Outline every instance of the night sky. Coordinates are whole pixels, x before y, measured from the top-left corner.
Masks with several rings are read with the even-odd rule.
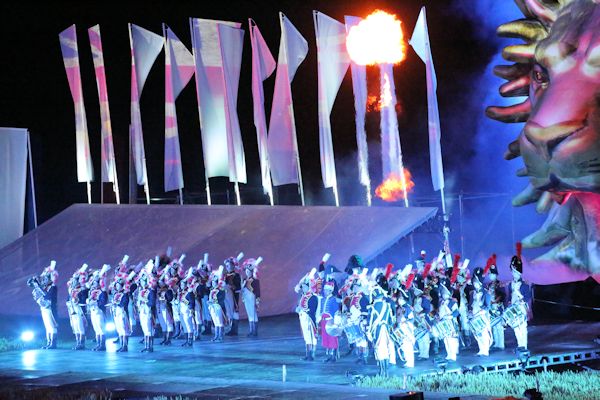
[[[249,183],[241,186],[242,202],[248,204],[266,204],[268,200],[261,193],[255,129],[253,124],[250,82],[251,70],[251,52],[247,21],[249,17],[255,19],[276,60],[279,43],[278,11],[283,11],[309,42],[309,55],[299,68],[292,87],[303,176],[308,204],[333,205],[333,194],[323,189],[320,173],[317,112],[316,52],[312,13],[314,8],[342,22],[344,15],[366,16],[377,8],[393,13],[402,20],[405,38],[409,40],[421,6],[427,6],[430,38],[439,84],[438,93],[443,133],[442,146],[447,177],[452,177],[452,190],[493,191],[493,187],[481,187],[481,180],[473,180],[470,161],[476,154],[477,125],[485,106],[480,88],[473,85],[480,79],[498,48],[491,24],[478,21],[477,14],[467,12],[468,1],[356,1],[322,0],[244,1],[156,1],[109,3],[72,2],[35,4],[25,1],[1,2],[2,41],[0,126],[27,127],[31,131],[39,217],[42,222],[73,203],[87,201],[85,185],[76,182],[74,108],[59,48],[58,33],[75,22],[77,29],[83,87],[96,182],[100,177],[100,120],[95,78],[87,33],[89,26],[100,24],[102,35],[117,165],[122,197],[127,202],[128,136],[130,93],[130,56],[127,23],[131,22],[161,34],[161,22],[167,23],[186,45],[191,48],[188,17],[241,21],[246,31],[238,106],[238,110],[245,150]],[[434,195],[429,176],[425,74],[424,65],[409,46],[406,60],[395,69],[395,81],[400,113],[399,124],[405,164],[414,174],[417,185],[414,197]],[[148,77],[141,101],[144,136],[152,197],[175,202],[175,193],[163,193],[164,114],[164,53],[160,54]],[[358,178],[351,78],[348,71],[332,113],[333,137],[342,205],[364,204],[364,196]],[[176,101],[186,194],[190,201],[205,202],[192,194],[203,195],[204,175],[195,88],[193,79]],[[374,186],[381,181],[379,150],[379,115],[368,114],[367,122],[371,162],[371,176]],[[224,192],[229,186],[225,178],[211,179],[217,202],[225,202]],[[295,187],[280,191],[280,203],[299,203]],[[268,122],[275,73],[265,85],[267,117]],[[369,92],[378,93],[377,69],[369,70]],[[490,139],[504,146],[512,138],[494,133]],[[97,182],[93,186],[93,202],[100,202],[100,186]],[[105,185],[106,201],[115,201],[109,185]],[[511,2],[500,1],[508,7],[515,8]]]

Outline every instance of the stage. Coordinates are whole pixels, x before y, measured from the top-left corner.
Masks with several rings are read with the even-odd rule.
[[[154,353],[139,353],[138,337],[130,338],[130,352],[123,354],[114,353],[115,345],[111,345],[108,352],[72,351],[73,340],[62,337],[57,350],[29,350],[0,353],[0,384],[14,388],[25,388],[31,390],[53,387],[62,392],[74,389],[109,389],[119,398],[143,397],[154,394],[180,394],[205,398],[259,398],[296,399],[316,397],[325,397],[333,399],[353,399],[358,398],[387,399],[391,393],[397,393],[403,390],[380,390],[353,387],[347,375],[375,375],[378,369],[372,355],[367,366],[356,365],[354,356],[343,357],[336,363],[323,364],[323,350],[319,348],[316,362],[301,361],[304,351],[304,343],[300,336],[299,324],[295,315],[265,318],[259,325],[259,338],[246,338],[246,325],[242,323],[239,338],[226,337],[224,343],[212,343],[207,335],[191,349],[180,347],[182,340],[176,340],[170,348],[156,345]],[[593,340],[600,331],[600,323],[572,323],[533,325],[529,331],[530,352],[535,356],[600,350]],[[502,363],[516,358],[512,350],[516,345],[512,332],[506,331],[507,350],[490,353],[490,357],[477,357],[475,347],[461,351],[457,363],[449,363],[447,369],[460,368],[493,363]],[[414,369],[395,368],[391,373],[399,376],[424,374],[436,371],[432,361],[417,361]],[[425,399],[447,399],[449,394],[428,393]],[[343,355],[347,348],[344,344],[340,350]],[[88,349],[94,345],[88,340]]]

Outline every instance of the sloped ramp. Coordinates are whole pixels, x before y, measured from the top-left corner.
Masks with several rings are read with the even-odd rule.
[[[173,246],[174,254],[187,253],[186,266],[195,265],[205,252],[210,253],[210,261],[215,269],[227,257],[237,255],[241,250],[249,257],[263,256],[264,260],[261,271],[261,315],[275,315],[293,311],[298,300],[293,288],[301,277],[312,267],[317,266],[323,254],[327,252],[333,254],[330,262],[343,270],[350,255],[359,253],[365,261],[371,260],[436,214],[436,208],[356,207],[240,206],[162,205],[85,205],[78,204],[70,207],[28,234],[0,250],[0,304],[10,305],[2,313],[25,315],[37,314],[38,310],[26,285],[27,278],[40,272],[52,259],[56,260],[59,273],[59,314],[65,315],[66,282],[73,272],[85,262],[95,268],[107,263],[114,265],[126,254],[130,255],[130,262],[135,264],[163,253],[168,246]]]

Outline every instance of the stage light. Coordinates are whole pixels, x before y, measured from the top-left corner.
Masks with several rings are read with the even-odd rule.
[[[35,335],[33,331],[25,331],[21,333],[21,341],[26,342],[30,342],[34,339]]]
[[[424,397],[423,392],[405,392],[407,393],[402,393],[394,394],[390,395],[389,398],[391,400],[424,400]]]
[[[115,324],[112,322],[108,322],[107,324],[106,322],[105,328],[107,332],[114,332],[116,328],[115,329]]]

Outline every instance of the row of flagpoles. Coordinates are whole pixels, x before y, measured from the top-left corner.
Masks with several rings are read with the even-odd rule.
[[[170,28],[163,24],[162,36],[130,23],[129,34],[131,53],[131,100],[130,149],[138,185],[143,186],[148,205],[150,200],[140,105],[140,100],[146,79],[157,57],[165,48],[165,143],[164,178],[165,192],[179,190],[182,202],[183,179],[175,102],[179,94],[195,75],[208,204],[211,204],[209,177],[226,177],[235,184],[236,200],[240,204],[239,183],[247,183],[244,151],[237,111],[237,101],[244,35],[241,23],[190,18],[192,49],[191,53]],[[296,72],[308,53],[308,43],[287,17],[280,12],[281,37],[277,64],[255,22],[249,18],[249,28],[252,51],[252,94],[263,190],[273,206],[273,185],[298,184],[300,199],[305,203],[291,86]],[[317,11],[313,12],[318,58],[318,111],[321,169],[324,186],[333,189],[336,203],[339,207],[339,198],[330,117],[334,102],[346,72],[351,67],[355,109],[356,133],[360,184],[364,185],[370,206],[371,181],[369,176],[365,118],[367,102],[366,67],[350,61],[345,42],[347,31],[362,20],[357,17],[345,16],[345,25]],[[74,25],[59,34],[63,58],[75,109],[78,182],[87,182],[88,200],[91,204],[91,184],[93,174],[79,64],[76,30]],[[443,208],[445,215],[443,169],[441,160],[439,119],[436,94],[436,81],[423,7],[410,43],[426,66],[431,170],[434,189],[441,191]],[[100,104],[102,145],[102,182],[112,182],[117,199],[120,204],[100,29],[97,25],[88,30],[94,65]],[[266,123],[263,82],[276,72],[270,122]],[[382,145],[400,146],[397,128],[392,138],[382,138]],[[385,74],[394,83],[390,64]]]

